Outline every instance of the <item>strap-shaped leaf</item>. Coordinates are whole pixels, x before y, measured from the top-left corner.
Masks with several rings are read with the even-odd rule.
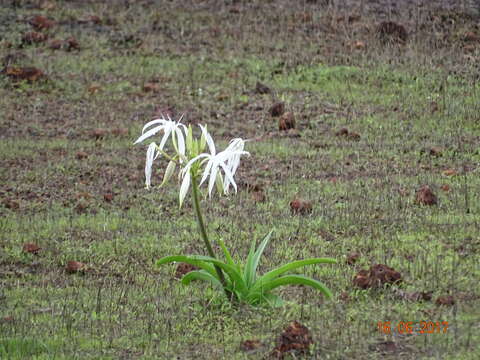
[[[235,263],[229,251],[225,245],[222,239],[219,239],[218,241],[221,248],[224,254],[227,264],[228,264],[237,268],[238,271],[238,267]]]
[[[250,287],[255,283],[256,279],[256,273],[259,262],[265,248],[269,241],[274,230],[272,229],[263,239],[256,251],[255,250],[255,241],[253,241],[248,255],[244,270],[244,277],[246,281],[248,287]]]
[[[217,287],[223,288],[223,287],[221,283],[216,277],[209,273],[204,270],[196,270],[190,272],[183,276],[181,280],[182,284],[187,285],[191,282],[195,280],[203,280],[212,283],[212,284]]]
[[[321,282],[311,278],[301,275],[286,275],[275,279],[269,282],[265,283],[261,290],[264,294],[280,286],[289,285],[304,285],[309,286],[318,290],[322,292],[326,297],[330,299],[332,295],[331,291]],[[257,293],[251,293],[250,297],[251,296],[258,296]]]
[[[294,261],[277,268],[266,273],[257,280],[252,288],[252,291],[258,290],[260,288],[264,288],[267,283],[271,281],[275,278],[287,272],[295,269],[301,267],[314,264],[326,263],[329,264],[337,263],[336,259],[328,258],[311,258],[302,260]]]
[[[264,250],[266,247],[272,235],[274,230],[272,229],[264,238],[254,254],[252,267],[253,277],[251,284],[255,282],[256,273],[259,262]]]
[[[173,262],[181,262],[193,265],[199,267],[215,277],[217,277],[217,274],[213,265],[210,264],[198,259],[198,255],[185,256],[183,255],[176,255],[164,257],[157,261],[156,265],[161,267],[161,265]]]
[[[253,284],[255,276],[254,272],[253,271],[253,267],[255,251],[255,240],[253,240],[249,251],[245,265],[243,271],[243,275],[248,288],[249,287]]]
[[[196,255],[195,259],[205,262],[211,263],[221,268],[229,277],[233,287],[237,290],[242,293],[247,293],[248,289],[245,282],[240,273],[235,267],[227,264],[217,259],[210,257],[206,256],[202,256]]]

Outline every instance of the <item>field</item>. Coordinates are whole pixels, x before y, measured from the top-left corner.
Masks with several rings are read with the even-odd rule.
[[[0,16],[0,358],[5,359],[422,359],[480,359],[480,7],[473,1],[406,1],[223,0],[122,1],[2,0]],[[192,125],[205,124],[223,149],[234,136],[250,140],[236,176],[239,193],[201,201],[212,242],[223,239],[237,260],[246,258],[251,242],[276,229],[260,265],[259,273],[296,259],[331,256],[339,263],[306,267],[304,273],[325,283],[335,295],[331,301],[308,287],[292,286],[277,291],[287,302],[275,309],[229,303],[218,290],[197,282],[185,287],[178,280],[181,265],[155,266],[160,257],[179,254],[205,254],[189,196],[180,210],[176,180],[159,189],[167,161],[156,159],[151,190],[144,189],[145,144],[133,145],[145,123],[163,114]]]

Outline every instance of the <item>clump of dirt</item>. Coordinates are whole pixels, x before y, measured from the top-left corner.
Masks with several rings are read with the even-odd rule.
[[[34,15],[28,22],[32,27],[38,31],[51,29],[55,24],[53,20],[46,17],[42,15]]]
[[[285,104],[282,102],[277,102],[270,107],[269,112],[272,117],[279,117],[284,114],[285,110]]]
[[[453,296],[451,295],[443,295],[445,296],[440,296],[436,299],[435,304],[439,306],[452,306],[455,304],[455,300]]]
[[[46,41],[47,37],[47,35],[39,32],[31,31],[33,32],[28,32],[24,33],[21,40],[21,44],[24,45],[29,45],[38,44]]]
[[[257,81],[255,89],[255,92],[258,94],[267,94],[271,93],[271,89],[269,87],[262,83]]]
[[[42,79],[46,79],[46,75],[42,71],[37,68],[33,67],[28,67],[6,66],[0,73],[6,76],[16,82],[20,81],[25,80],[31,83],[35,82]]]
[[[68,262],[65,268],[65,271],[70,274],[78,273],[82,273],[86,272],[87,268],[87,267],[84,263],[76,261],[68,261]]]
[[[80,45],[77,40],[73,37],[69,37],[64,40],[57,39],[53,39],[48,43],[48,47],[52,50],[64,50],[68,52],[75,50],[80,50]]]
[[[392,268],[382,264],[377,264],[372,266],[371,266],[369,270],[360,270],[356,275],[353,280],[354,285],[362,289],[376,288],[380,288],[386,285],[391,285],[400,283],[402,281],[402,277],[400,273],[396,271]]]
[[[279,119],[279,130],[282,131],[286,131],[290,129],[294,129],[296,124],[295,119],[293,112],[285,112]]]
[[[37,244],[31,243],[25,243],[23,246],[23,252],[28,253],[34,254],[38,254],[38,253],[41,249]]]
[[[428,185],[424,185],[417,190],[416,195],[415,201],[417,204],[430,206],[435,205],[438,203],[436,195],[433,192]]]
[[[243,341],[240,345],[240,349],[245,352],[250,353],[257,351],[265,345],[259,340],[255,339],[251,340],[247,340]]]
[[[84,151],[80,151],[76,153],[76,159],[81,160],[88,158],[89,154]]]
[[[181,279],[182,277],[190,272],[199,269],[193,265],[185,263],[179,263],[176,270],[174,277],[177,279]]]
[[[334,134],[338,137],[345,137],[352,140],[358,140],[362,137],[358,133],[350,131],[346,128],[341,128]]]
[[[303,200],[305,199],[296,198],[290,202],[290,205],[291,213],[295,215],[304,215],[311,214],[313,210],[313,206],[311,201]]]
[[[280,336],[277,341],[277,345],[274,349],[272,353],[273,358],[282,359],[289,353],[293,353],[294,356],[300,355],[305,355],[308,353],[310,345],[314,344],[312,337],[308,328],[297,321],[293,321],[286,327]]]
[[[431,291],[421,291],[407,292],[400,289],[396,289],[396,295],[401,299],[413,302],[416,302],[431,301],[433,292]]]
[[[20,202],[19,204],[18,200],[10,199],[4,199],[2,202],[5,208],[12,210],[18,210],[20,207]]]
[[[371,351],[378,352],[384,354],[390,354],[399,352],[402,350],[400,346],[396,343],[393,341],[383,341],[375,344],[369,345],[369,350]]]
[[[346,263],[351,266],[355,264],[360,257],[360,254],[357,252],[352,252],[347,255]]]
[[[405,44],[408,39],[408,33],[406,29],[403,25],[390,21],[384,21],[378,25],[377,29],[377,33],[381,41],[385,44]]]

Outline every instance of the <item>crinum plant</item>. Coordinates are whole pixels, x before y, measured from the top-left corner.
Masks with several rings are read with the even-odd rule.
[[[164,257],[157,262],[159,266],[167,263],[182,262],[196,266],[200,269],[192,271],[183,276],[182,283],[188,285],[194,280],[206,281],[223,290],[228,299],[234,302],[242,302],[254,305],[268,304],[273,305],[280,305],[283,301],[271,291],[283,285],[306,285],[321,291],[328,299],[332,296],[331,291],[320,281],[301,275],[289,273],[293,270],[309,265],[327,263],[336,263],[336,259],[326,258],[312,258],[290,262],[266,273],[261,276],[257,276],[257,268],[261,257],[272,235],[273,229],[264,237],[256,249],[256,240],[253,240],[245,264],[235,262],[223,241],[218,241],[225,260],[220,260],[215,254],[209,238],[200,206],[200,186],[208,181],[208,194],[210,198],[215,187],[220,195],[228,195],[231,187],[237,192],[237,187],[234,177],[240,163],[241,157],[250,155],[244,150],[245,142],[242,138],[233,139],[223,151],[218,152],[212,137],[205,126],[199,125],[201,132],[200,138],[194,138],[192,126],[186,126],[181,123],[182,117],[177,121],[163,117],[149,122],[143,128],[141,136],[136,140],[135,145],[159,133],[163,135],[159,143],[151,142],[147,149],[145,171],[146,187],[151,188],[152,166],[155,159],[162,157],[169,160],[161,186],[165,185],[172,177],[178,168],[178,177],[180,181],[179,200],[180,208],[191,187],[193,204],[201,237],[207,250],[208,256],[198,255],[180,255]],[[164,147],[170,138],[173,150],[168,154]],[[209,152],[204,152],[207,146]]]

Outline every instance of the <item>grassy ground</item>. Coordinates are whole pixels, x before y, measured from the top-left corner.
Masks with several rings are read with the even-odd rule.
[[[380,13],[367,7],[350,8],[320,1],[220,1],[115,1],[13,1],[0,9],[0,56],[4,69],[0,84],[0,357],[8,359],[252,359],[269,357],[283,329],[294,319],[308,327],[314,342],[306,358],[352,359],[477,359],[480,355],[479,271],[480,234],[480,100],[480,33],[477,15],[465,8],[440,10],[425,6]],[[288,304],[276,310],[229,306],[217,292],[198,283],[185,289],[175,278],[175,266],[154,267],[161,256],[185,253],[204,253],[190,203],[178,210],[176,185],[147,192],[143,186],[145,146],[132,146],[144,123],[159,114],[185,115],[185,122],[208,124],[210,131],[225,144],[232,137],[254,138],[247,150],[253,155],[241,164],[238,174],[240,189],[236,196],[202,202],[212,239],[223,238],[238,259],[246,256],[251,240],[277,229],[260,268],[261,272],[294,259],[316,256],[336,257],[340,264],[307,268],[306,273],[325,282],[336,295],[331,302],[306,287],[290,287],[279,291]],[[400,273],[404,282],[389,288],[363,290],[353,286],[354,275],[374,264],[386,264]],[[378,322],[424,321],[449,321],[448,332],[437,334],[385,334],[378,330]],[[55,21],[50,28],[38,30],[48,38],[39,44],[27,45],[21,36],[34,30],[29,20],[39,13]],[[278,132],[278,119],[271,116],[268,109],[280,100],[296,119],[296,130]],[[378,33],[378,25],[386,19],[403,25],[409,34],[406,41]],[[38,67],[46,77],[17,82],[8,67]],[[427,184],[438,198],[436,206],[419,205],[415,200],[417,189]],[[296,197],[312,202],[312,214],[292,215],[289,204]],[[84,263],[87,270],[71,274],[64,269],[70,260]],[[244,340],[258,340],[263,344],[251,353],[240,349]],[[413,293],[431,292],[431,300],[415,301]],[[159,185],[164,166],[158,162],[153,183]],[[23,249],[29,242],[42,248],[34,255]],[[438,298],[453,295],[454,304],[438,305]],[[255,90],[258,81],[269,87],[267,95]],[[346,263],[352,253],[360,255],[353,265]],[[74,36],[78,49],[64,41]],[[337,132],[346,127],[352,137]],[[51,49],[59,39],[61,49]],[[247,190],[254,185],[258,194]]]

